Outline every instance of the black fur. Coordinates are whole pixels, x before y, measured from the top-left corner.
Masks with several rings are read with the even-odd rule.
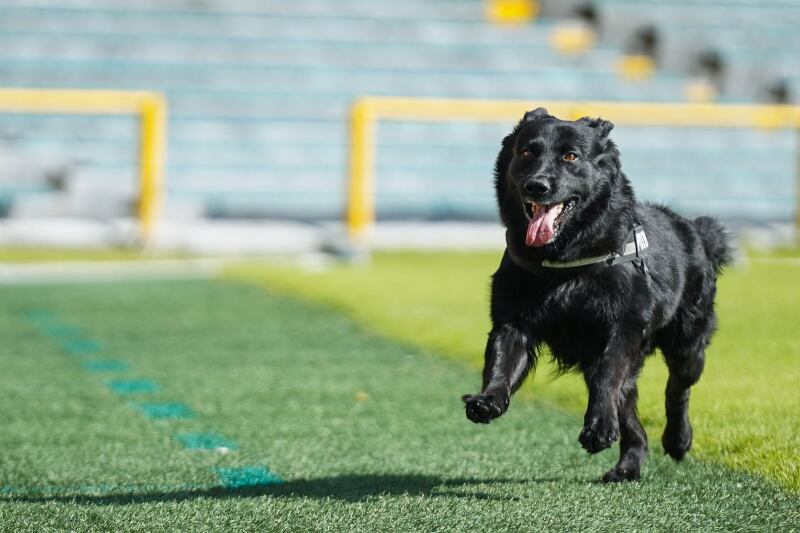
[[[646,356],[661,348],[669,369],[666,397],[667,422],[662,439],[665,452],[679,461],[691,447],[692,430],[688,417],[689,390],[703,371],[704,352],[715,329],[714,301],[717,275],[731,258],[727,234],[717,221],[706,216],[690,221],[665,207],[637,203],[630,183],[621,170],[619,153],[609,134],[614,125],[602,119],[558,120],[541,108],[527,113],[502,144],[496,163],[495,185],[501,219],[506,227],[506,250],[492,283],[491,316],[493,325],[486,348],[482,392],[464,397],[468,419],[485,424],[506,412],[512,395],[535,364],[541,345],[547,345],[561,369],[582,371],[588,388],[588,405],[578,440],[589,453],[597,453],[620,439],[620,457],[617,465],[605,474],[603,481],[638,480],[647,451],[647,437],[637,415],[637,378]],[[542,259],[565,261],[605,254],[620,249],[635,223],[643,225],[650,243],[645,270],[632,262],[586,272],[557,272],[540,268]],[[564,202],[575,198],[576,206],[566,214],[553,241],[538,248],[525,245],[528,220],[523,201],[535,201],[546,205]],[[548,191],[525,194],[523,184],[533,179],[547,183]],[[577,155],[575,162],[563,159],[567,151]]]

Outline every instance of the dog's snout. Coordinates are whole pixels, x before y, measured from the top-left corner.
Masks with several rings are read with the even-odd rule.
[[[530,178],[524,183],[523,187],[524,193],[535,196],[540,196],[546,194],[550,190],[550,186],[547,180],[542,178]]]

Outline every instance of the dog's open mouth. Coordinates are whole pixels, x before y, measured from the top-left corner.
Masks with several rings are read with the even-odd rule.
[[[526,236],[526,246],[541,247],[554,241],[558,234],[568,213],[573,209],[577,202],[576,198],[571,198],[565,202],[550,205],[533,202],[524,202],[525,212],[529,220]]]

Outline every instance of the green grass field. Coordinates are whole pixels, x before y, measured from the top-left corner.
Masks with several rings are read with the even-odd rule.
[[[680,465],[662,457],[656,443],[641,482],[610,486],[597,483],[600,474],[614,463],[616,449],[589,457],[577,443],[584,393],[573,379],[536,379],[505,417],[486,427],[466,422],[458,396],[479,386],[475,366],[487,328],[484,305],[492,259],[486,254],[396,255],[379,256],[372,265],[304,275],[295,270],[254,266],[233,269],[228,277],[268,282],[269,289],[237,281],[152,282],[3,287],[0,292],[5,311],[0,317],[4,346],[0,361],[0,529],[9,531],[430,530],[690,530],[800,530],[800,496],[797,491],[798,337],[791,314],[798,304],[795,267],[756,264],[750,271],[729,271],[720,293],[722,328],[693,406],[698,449]],[[643,412],[652,441],[659,441],[661,372],[655,358],[644,378]],[[776,287],[766,298],[757,276]],[[748,418],[753,410],[765,420],[755,428]]]
[[[800,312],[800,264],[782,262],[772,263],[758,256],[746,267],[730,268],[719,281],[718,307],[721,327],[708,353],[706,371],[693,392],[691,408],[695,430],[694,456],[771,479],[794,491],[800,491],[800,335],[797,329],[797,317]],[[358,267],[338,267],[324,273],[299,273],[294,269],[257,266],[232,269],[230,276],[261,281],[289,292],[321,302],[394,339],[461,360],[474,367],[473,388],[478,388],[483,350],[490,325],[488,318],[489,275],[496,269],[499,253],[391,254],[376,257],[369,265]],[[584,383],[576,374],[553,379],[554,369],[543,364],[520,393],[578,415],[585,409],[586,395]],[[640,412],[652,443],[658,444],[664,423],[663,392],[666,381],[666,368],[660,356],[648,359],[640,383]]]

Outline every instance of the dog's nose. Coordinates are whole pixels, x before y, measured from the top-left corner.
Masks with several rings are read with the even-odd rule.
[[[523,189],[526,194],[540,196],[545,194],[550,190],[550,186],[547,180],[539,178],[532,178],[524,182]]]

